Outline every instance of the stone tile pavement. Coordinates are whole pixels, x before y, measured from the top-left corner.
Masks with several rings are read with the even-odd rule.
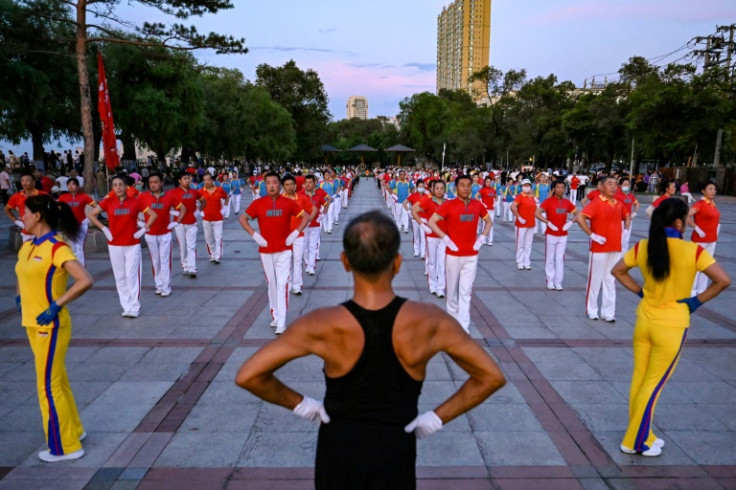
[[[71,306],[74,332],[66,363],[88,437],[84,459],[51,465],[40,462],[35,455],[44,446],[31,355],[14,306],[14,254],[7,250],[6,236],[0,242],[0,430],[0,489],[257,488],[311,489],[317,427],[278,407],[264,404],[232,383],[237,367],[258,348],[273,338],[262,271],[255,245],[232,217],[224,226],[224,260],[218,267],[207,262],[202,232],[199,236],[200,273],[196,280],[174,275],[172,297],[155,297],[145,251],[141,318],[122,319],[107,253],[89,255],[88,267],[97,280],[93,289]],[[418,487],[423,489],[606,488],[736,488],[736,331],[734,287],[697,312],[681,362],[661,396],[654,425],[667,444],[659,459],[624,455],[617,450],[627,419],[628,384],[632,363],[630,344],[637,297],[619,289],[616,324],[587,320],[584,314],[584,292],[587,269],[587,239],[574,227],[568,246],[564,292],[546,290],[543,271],[544,245],[539,234],[534,239],[532,271],[516,271],[513,255],[513,226],[497,223],[494,247],[483,247],[473,297],[471,335],[498,360],[509,380],[507,386],[472,411],[447,425],[441,432],[418,443]],[[334,233],[323,237],[317,277],[305,276],[304,296],[290,298],[289,320],[320,305],[340,303],[351,295],[351,279],[340,267],[341,231],[351,216],[382,205],[373,180],[362,181]],[[420,402],[420,411],[435,407],[463,382],[466,375],[445,355],[431,360]],[[410,233],[403,237],[404,267],[394,282],[398,293],[413,299],[443,304],[428,293],[422,263],[412,256]],[[307,357],[281,369],[279,376],[296,389],[317,399],[324,395],[320,362]],[[715,255],[732,276],[736,276],[736,201],[724,198],[719,205],[723,215],[723,234]],[[636,220],[633,239],[643,238],[649,222]],[[178,248],[174,253],[174,269],[178,266]]]

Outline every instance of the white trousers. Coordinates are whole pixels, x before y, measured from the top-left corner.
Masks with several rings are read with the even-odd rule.
[[[304,239],[304,260],[307,272],[311,272],[314,273],[316,265],[316,260],[319,248],[321,236],[320,233],[320,227],[307,227],[304,231],[305,236]]]
[[[171,293],[171,255],[172,251],[171,242],[171,233],[167,233],[163,235],[144,235],[147,243],[152,265],[152,269],[156,290]]]
[[[84,245],[88,231],[88,224],[86,220],[81,223],[78,235],[76,240],[68,240],[68,245],[69,245],[78,261],[84,266],[85,264],[85,260]]]
[[[222,258],[223,248],[222,239],[223,221],[211,221],[203,220],[203,227],[207,249],[211,259],[218,261]]]
[[[196,256],[197,224],[181,224],[174,229],[177,240],[179,244],[181,263],[182,269],[186,272],[197,272]]]
[[[470,318],[470,304],[472,293],[472,289],[477,269],[478,256],[458,256],[446,255],[446,282],[447,286],[446,305],[447,312],[454,317],[467,332],[469,332]]]
[[[630,243],[630,239],[633,225],[633,220],[628,231],[625,226],[625,222],[622,222],[622,236],[621,240],[622,246],[622,254],[628,251]]]
[[[331,209],[333,209],[334,217],[334,222],[340,221],[339,220],[339,216],[341,209],[341,205],[342,201],[340,192],[333,196],[333,202],[331,206]]]
[[[494,230],[495,218],[492,210],[488,210],[489,216],[491,220],[491,228],[489,233],[486,239],[485,243],[489,245],[493,244],[494,238]],[[485,224],[484,220],[479,220],[479,233],[482,233],[483,227],[484,229]]]
[[[578,193],[577,189],[570,189],[569,192],[569,199],[572,203],[574,206],[576,203],[577,193]]]
[[[348,191],[349,190],[345,189],[340,192],[341,197],[342,207],[343,208],[347,208],[348,206]]]
[[[531,255],[534,232],[534,227],[516,227],[516,261],[517,267],[531,267]]]
[[[268,287],[268,295],[271,315],[277,322],[277,328],[285,328],[288,304],[288,292],[289,274],[291,266],[292,256],[292,251],[287,250],[282,252],[272,253],[261,253],[260,255],[266,278]]]
[[[426,249],[426,237],[425,233],[420,224],[416,222],[416,220],[412,219],[411,222],[413,237],[413,248],[415,256],[425,257]]]
[[[509,221],[513,222],[514,221],[514,217],[510,210],[510,205],[511,207],[512,202],[505,202],[504,200],[503,205],[503,220],[504,222]]]
[[[241,211],[240,210],[242,194],[233,194],[231,197],[232,208],[234,213],[237,214]]]
[[[142,269],[141,262],[141,247],[138,243],[137,245],[123,246],[108,245],[109,253],[117,290],[119,296],[119,300],[124,312],[129,312],[140,313],[140,307],[141,273]]]
[[[701,293],[706,290],[709,284],[709,280],[707,276],[701,272],[697,272],[695,278],[692,290],[692,295],[694,296]],[[715,252],[716,242],[712,242],[708,243],[701,243],[699,244],[703,249],[707,251],[713,256]]]
[[[303,284],[303,277],[305,242],[306,233],[304,237],[299,237],[293,242],[292,259],[292,268],[290,276],[290,287],[292,291],[301,291]]]
[[[445,262],[446,246],[442,239],[434,237],[427,237],[426,258],[427,263],[429,291],[444,295],[445,293],[445,282],[446,278],[445,271]]]
[[[398,203],[397,201],[396,205],[397,211],[397,225],[401,231],[402,227],[404,230],[408,231],[409,227],[409,222],[408,213],[406,209],[404,208],[403,203]]]
[[[564,260],[567,241],[567,236],[563,236],[545,235],[545,267],[546,283],[547,287],[562,287],[564,272]]]
[[[501,213],[503,208],[502,199],[500,195],[498,195],[496,199],[495,208],[495,216],[497,217],[501,217]]]
[[[223,220],[224,219],[229,219],[231,208],[231,200],[226,203],[228,204],[225,204],[224,200],[221,199]]]
[[[596,253],[590,252],[589,265],[588,282],[586,296],[586,315],[598,316],[598,296],[602,291],[602,296],[600,312],[600,317],[607,319],[614,318],[615,314],[615,304],[616,300],[615,279],[611,272],[612,269],[620,257],[620,252],[608,252]]]
[[[325,218],[325,230],[331,233],[334,223],[338,221],[340,206],[339,199],[330,203],[328,210],[327,216]]]

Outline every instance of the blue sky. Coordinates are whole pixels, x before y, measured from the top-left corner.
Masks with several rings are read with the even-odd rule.
[[[401,99],[416,93],[435,90],[436,36],[436,18],[443,6],[451,2],[443,0],[314,0],[309,2],[294,0],[233,0],[235,9],[192,20],[201,33],[212,30],[245,38],[250,52],[244,55],[215,55],[210,52],[197,52],[197,56],[203,63],[240,69],[248,79],[255,80],[255,68],[262,63],[278,66],[293,58],[300,68],[317,70],[329,96],[329,107],[334,119],[344,119],[346,99],[351,95],[366,95],[369,103],[369,116],[397,115]],[[492,5],[491,64],[502,70],[525,68],[531,77],[553,73],[561,80],[570,80],[580,86],[594,75],[602,82],[603,74],[613,74],[632,55],[653,58],[677,50],[694,37],[714,33],[715,26],[736,22],[736,4],[731,0],[510,0],[495,0]],[[164,20],[156,11],[121,2],[123,14],[137,20]],[[687,53],[687,48],[663,59],[660,63],[676,60]]]

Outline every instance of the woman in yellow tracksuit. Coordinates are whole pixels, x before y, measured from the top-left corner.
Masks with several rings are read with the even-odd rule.
[[[65,366],[65,357],[71,335],[71,320],[66,305],[89,289],[93,283],[92,277],[77,260],[70,248],[56,232],[61,230],[67,238],[74,239],[79,230],[79,224],[68,205],[56,201],[48,195],[39,195],[27,199],[22,219],[26,229],[34,238],[24,243],[19,252],[15,270],[17,278],[17,293],[16,302],[34,355],[39,403],[49,450],[42,451],[37,455],[42,461],[53,462],[80,458],[85,454],[80,441],[85,435],[70,386]],[[75,281],[67,290],[69,275]]]
[[[696,243],[684,241],[682,237],[686,226],[688,207],[682,200],[671,198],[663,201],[652,214],[648,239],[641,240],[614,266],[612,273],[623,286],[642,297],[637,313],[633,336],[634,365],[629,398],[629,425],[620,446],[621,452],[649,456],[659,456],[665,441],[656,437],[651,428],[655,407],[664,385],[673,372],[680,357],[690,324],[691,314],[701,305],[719,294],[730,285],[730,278],[710,254]],[[700,295],[689,297],[696,272],[702,272],[714,282]],[[628,273],[634,266],[640,268],[645,284],[641,288]]]

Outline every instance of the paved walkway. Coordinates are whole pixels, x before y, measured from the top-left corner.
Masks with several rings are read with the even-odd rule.
[[[88,256],[89,269],[96,279],[96,286],[70,308],[75,329],[66,362],[87,436],[84,459],[51,465],[36,459],[44,441],[36,395],[32,357],[14,305],[14,255],[4,249],[0,254],[0,489],[255,488],[286,489],[311,488],[317,427],[276,406],[265,405],[232,383],[237,368],[255,349],[272,339],[263,275],[254,243],[232,218],[225,223],[223,264],[216,266],[201,257],[197,279],[174,276],[172,297],[155,297],[146,256],[141,318],[122,319],[107,253]],[[536,236],[531,271],[517,271],[513,257],[513,230],[510,224],[498,223],[494,247],[483,247],[473,298],[471,335],[497,359],[509,379],[508,385],[470,413],[448,424],[440,433],[418,443],[418,484],[421,489],[554,488],[736,488],[736,287],[728,291],[695,315],[683,358],[661,397],[654,425],[667,444],[661,457],[646,458],[622,454],[618,448],[627,419],[627,393],[632,361],[630,343],[637,297],[619,289],[615,325],[585,319],[584,290],[587,267],[587,239],[574,226],[568,249],[564,292],[546,290],[543,271],[544,243]],[[373,180],[363,181],[333,234],[324,236],[317,277],[305,276],[304,296],[290,298],[289,320],[318,306],[340,302],[350,296],[351,281],[338,262],[342,229],[351,216],[382,205]],[[463,382],[464,374],[444,355],[431,360],[420,402],[420,412],[436,406]],[[394,285],[401,296],[443,304],[427,292],[422,262],[412,257],[410,235],[402,235],[405,263]],[[325,390],[318,360],[307,358],[283,368],[278,375],[295,389],[319,399]],[[733,278],[736,274],[736,203],[722,203],[724,230],[716,254]],[[632,240],[642,238],[649,222],[638,218]],[[206,258],[201,230],[198,253]]]

